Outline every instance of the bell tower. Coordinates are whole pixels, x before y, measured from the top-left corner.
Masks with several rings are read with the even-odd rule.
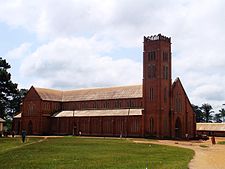
[[[143,130],[144,136],[151,137],[157,137],[161,138],[166,137],[171,137],[171,120],[170,116],[171,104],[171,39],[160,34],[152,36],[144,37],[143,66],[143,95],[144,107],[143,120],[144,126]]]

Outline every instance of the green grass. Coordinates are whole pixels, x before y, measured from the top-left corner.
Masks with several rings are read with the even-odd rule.
[[[145,169],[148,164],[148,168],[161,169],[187,169],[188,163],[192,159],[194,152],[188,149],[165,146],[150,144],[136,144],[131,141],[123,139],[122,140],[118,139],[90,138],[68,137],[62,138],[49,138],[41,142],[37,142],[39,139],[34,140],[30,138],[29,142],[36,142],[33,144],[26,143],[25,145],[16,139],[0,140],[0,147],[8,147],[8,149],[0,152],[0,159],[1,169],[24,169],[28,168],[30,169],[34,168],[45,169]]]
[[[14,149],[17,149],[22,148],[22,147],[38,141],[41,139],[39,138],[27,138],[25,143],[22,143],[22,139],[20,138],[0,138],[0,156],[4,153],[8,151],[10,151]]]
[[[204,145],[198,145],[203,148],[208,148],[210,146]]]
[[[225,141],[219,141],[218,144],[225,144]]]

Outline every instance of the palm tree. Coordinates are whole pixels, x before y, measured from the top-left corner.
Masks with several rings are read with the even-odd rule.
[[[203,111],[202,113],[201,107],[200,107],[196,105],[192,104],[193,111],[195,112],[196,116],[196,121],[197,123],[202,122],[204,122],[205,121]]]
[[[205,104],[202,104],[201,109],[203,111],[205,118],[205,122],[210,122],[208,121],[212,118],[211,113],[213,113],[213,111],[210,111],[213,109],[211,105],[207,103],[203,103]]]
[[[219,110],[221,116],[223,120],[224,123],[225,112],[225,109],[223,108],[220,109],[222,110]]]
[[[215,122],[220,123],[222,122],[221,118],[221,114],[220,113],[216,113],[218,114],[215,114],[214,118]]]

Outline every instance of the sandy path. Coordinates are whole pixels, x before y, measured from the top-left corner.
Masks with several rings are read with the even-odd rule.
[[[150,143],[163,145],[167,145],[181,147],[193,149],[195,151],[195,155],[194,157],[189,164],[189,168],[192,169],[225,169],[225,145],[215,144],[217,145],[212,145],[210,140],[206,141],[180,141],[162,140],[154,141],[138,140],[134,140],[136,139],[132,140],[137,143]],[[216,138],[216,141],[225,141],[225,138]]]

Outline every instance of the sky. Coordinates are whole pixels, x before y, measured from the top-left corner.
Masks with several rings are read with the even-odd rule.
[[[172,44],[172,80],[179,76],[192,104],[201,106],[204,102],[212,105],[214,109],[225,108],[225,89],[225,36],[224,32],[225,28],[225,1],[221,0],[145,0],[68,0],[61,1],[55,0],[0,0],[0,56],[7,60],[12,67],[10,70],[13,82],[18,83],[19,88],[29,88],[33,85],[39,87],[68,90],[71,89],[101,87],[142,84],[142,68],[143,36],[155,35],[160,33],[171,38]]]

